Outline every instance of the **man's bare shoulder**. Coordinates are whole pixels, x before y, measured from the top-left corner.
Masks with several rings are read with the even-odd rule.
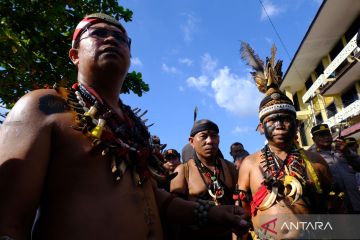
[[[221,161],[227,165],[225,166],[228,166],[231,170],[235,169],[236,171],[236,167],[234,163],[226,159],[220,158]]]
[[[251,154],[244,158],[242,167],[243,165],[252,166],[258,165],[258,164],[261,160],[261,151],[257,151],[257,152]]]
[[[183,163],[179,165],[175,168],[174,172],[178,172],[178,176],[180,173],[183,174],[185,170],[184,171],[185,165],[187,163]]]
[[[56,113],[60,113],[70,110],[64,98],[53,89],[39,89],[30,92],[23,96],[18,101],[12,109],[9,114],[10,117],[25,117],[28,115],[39,115],[48,116]]]

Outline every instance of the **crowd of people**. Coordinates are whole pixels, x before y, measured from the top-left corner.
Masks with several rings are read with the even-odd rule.
[[[230,147],[231,162],[225,159],[219,148],[219,125],[208,119],[196,120],[189,132],[189,138],[180,155],[179,151],[162,144],[158,136],[151,135],[139,116],[118,98],[130,64],[130,39],[124,27],[113,17],[100,13],[87,15],[77,26],[74,32],[69,57],[77,69],[77,81],[70,90],[57,86],[30,92],[19,100],[9,114],[0,129],[0,240],[43,239],[207,239],[289,239],[304,236],[298,231],[281,231],[279,224],[263,228],[276,216],[278,220],[297,219],[298,214],[360,213],[360,186],[359,182],[360,160],[357,140],[352,138],[333,138],[327,124],[316,125],[311,131],[315,145],[306,151],[297,144],[297,130],[299,124],[293,102],[276,86],[281,75],[273,57],[268,59],[261,71],[266,72],[260,76],[266,80],[260,87],[265,95],[259,106],[259,129],[268,141],[261,150],[250,154],[240,142],[234,142]],[[258,77],[256,68],[252,75]]]

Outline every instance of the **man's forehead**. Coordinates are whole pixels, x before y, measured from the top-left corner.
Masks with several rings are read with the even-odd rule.
[[[203,130],[205,131],[201,131],[196,134],[197,135],[205,134],[218,135],[218,132],[214,130]]]
[[[238,150],[243,149],[243,145],[239,145],[241,144],[237,145],[233,145],[232,148],[234,150]]]
[[[321,131],[314,134],[316,136],[331,136],[331,132],[329,131]]]
[[[119,27],[112,24],[111,24],[104,22],[98,22],[100,23],[96,23],[90,26],[89,29],[94,28],[104,28],[109,29],[115,31],[119,31],[124,33],[124,30]]]
[[[264,120],[266,119],[280,117],[293,117],[293,114],[292,114],[288,112],[276,112],[278,113],[274,113],[270,114],[264,118]]]

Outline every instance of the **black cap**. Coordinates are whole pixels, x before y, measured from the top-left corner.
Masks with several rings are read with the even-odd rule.
[[[316,134],[321,133],[327,132],[331,134],[329,126],[326,124],[321,124],[314,126],[311,130],[312,135]]]
[[[217,125],[213,122],[207,119],[203,119],[195,122],[191,130],[190,135],[192,137],[196,135],[196,134],[200,132],[205,131],[211,130],[217,132],[215,133],[219,133],[219,129]]]
[[[345,142],[348,144],[352,144],[357,143],[357,140],[356,139],[352,137],[349,137],[345,139]]]
[[[176,151],[178,150],[172,149],[168,149],[166,150],[165,150],[163,154],[165,158],[169,155],[174,155],[180,158],[180,154]]]

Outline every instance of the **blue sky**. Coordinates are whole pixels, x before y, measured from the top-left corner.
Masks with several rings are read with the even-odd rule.
[[[322,0],[261,0],[289,53],[289,57],[281,44],[262,7],[259,0],[227,0],[223,1],[209,0],[127,0],[118,2],[133,11],[133,21],[124,24],[132,39],[132,65],[130,71],[135,70],[142,73],[144,81],[150,85],[150,91],[141,97],[125,94],[121,96],[126,104],[148,110],[146,117],[149,123],[156,123],[150,129],[151,133],[159,136],[162,143],[167,143],[169,148],[176,148],[179,152],[188,141],[189,133],[193,123],[193,112],[196,105],[198,109],[198,119],[207,118],[217,123],[220,129],[220,147],[225,157],[230,160],[229,147],[235,141],[242,142],[249,152],[255,152],[264,145],[265,138],[254,130],[258,124],[257,109],[262,96],[257,90],[249,74],[250,69],[241,61],[239,53],[241,40],[248,42],[263,59],[269,54],[273,42],[278,48],[278,57],[284,60],[283,72],[285,72],[290,62],[321,4]]]
[[[198,119],[207,118],[217,123],[220,129],[220,147],[225,157],[230,160],[229,147],[235,141],[242,142],[249,152],[255,152],[264,145],[265,138],[254,130],[258,124],[257,109],[262,96],[256,88],[249,74],[249,68],[241,61],[239,53],[241,40],[248,42],[263,59],[269,54],[271,45],[275,43],[278,49],[277,57],[284,60],[283,72],[285,72],[291,60],[282,46],[261,5],[259,0],[236,0],[216,1],[195,0],[151,1],[130,0],[120,1],[121,5],[134,11],[133,21],[125,25],[132,39],[132,63],[131,70],[142,72],[144,81],[150,85],[150,91],[139,98],[133,94],[120,96],[127,105],[149,110],[145,117],[156,124],[149,129],[151,133],[159,136],[162,143],[167,143],[169,148],[176,148],[179,152],[188,141],[189,133],[193,123],[193,112],[196,105],[198,109]],[[262,0],[265,7],[291,58],[295,53],[321,4],[322,0]]]

